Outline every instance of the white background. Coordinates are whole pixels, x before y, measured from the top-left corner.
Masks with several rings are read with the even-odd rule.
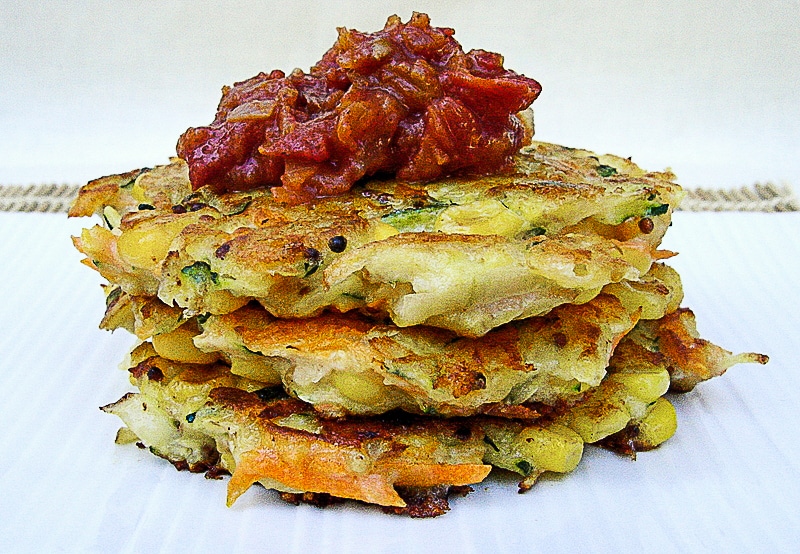
[[[504,53],[507,67],[540,81],[544,92],[534,104],[539,139],[632,157],[648,169],[673,168],[684,186],[732,187],[770,180],[800,186],[800,4],[797,0],[564,1],[560,0],[368,1],[244,1],[214,2],[183,0],[85,1],[1,0],[0,5],[0,185],[47,181],[81,183],[96,176],[164,162],[173,153],[178,136],[188,127],[211,123],[222,85],[243,80],[263,70],[301,68],[307,71],[335,41],[337,25],[368,31],[379,30],[392,12],[407,20],[413,10],[429,12],[434,26],[452,26],[465,49],[478,48]]]
[[[526,495],[517,495],[514,478],[493,478],[439,519],[422,521],[390,516],[351,503],[325,510],[284,505],[270,493],[253,488],[230,509],[224,507],[225,483],[177,471],[148,452],[112,443],[119,422],[96,409],[128,391],[125,374],[115,369],[132,340],[128,335],[96,330],[104,306],[97,276],[81,264],[68,239],[87,223],[49,214],[0,214],[0,252],[5,286],[0,312],[0,552],[202,551],[368,552],[436,550],[440,552],[795,551],[800,543],[800,423],[797,319],[800,248],[798,214],[678,214],[664,246],[681,253],[672,263],[683,275],[688,305],[696,311],[701,334],[732,350],[765,352],[772,357],[768,366],[741,366],[677,399],[679,431],[668,443],[634,462],[590,447],[573,475],[543,480]],[[800,6],[797,1],[548,2],[224,2],[31,2],[0,0],[0,183],[75,182],[165,161],[185,127],[210,123],[222,86],[273,68],[310,67],[334,41],[336,25],[377,31],[391,12],[408,18],[413,8],[431,13],[433,25],[454,27],[464,47],[503,51],[508,67],[540,80],[545,90],[535,104],[538,138],[628,156],[651,170],[671,166],[686,186],[736,186],[769,180],[800,185],[800,102]]]

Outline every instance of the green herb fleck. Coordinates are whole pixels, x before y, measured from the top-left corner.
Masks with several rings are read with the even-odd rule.
[[[189,278],[197,285],[208,285],[210,284],[217,285],[219,276],[217,273],[212,271],[210,265],[205,262],[199,261],[189,266],[185,267],[180,271],[183,275]]]
[[[121,221],[121,217],[117,211],[111,206],[107,206],[103,209],[102,216],[104,221],[108,229],[112,230],[119,226]]]
[[[305,250],[306,261],[304,263],[304,278],[314,274],[322,263],[322,254],[315,248],[310,247]]]
[[[486,434],[482,440],[497,452],[501,452],[499,448],[491,438],[487,435]]]
[[[647,216],[656,216],[666,214],[669,208],[669,204],[661,204],[648,207],[644,215]]]
[[[597,173],[604,178],[609,177],[617,173],[617,169],[611,166],[601,164],[596,167]]]
[[[131,189],[136,179],[142,173],[138,173],[135,177],[128,180],[124,182],[120,183],[119,188],[124,190]]]
[[[107,308],[114,304],[120,297],[122,293],[122,288],[116,287],[110,292],[106,298],[106,306]]]
[[[651,341],[651,343],[649,349],[653,352],[660,352],[660,337],[656,336]]]
[[[526,476],[530,474],[533,468],[531,464],[527,461],[525,460],[521,460],[516,463],[517,468]]]
[[[242,348],[247,352],[250,354],[258,356],[265,356],[262,353],[251,349],[244,345],[242,345]]]
[[[396,365],[390,362],[386,362],[385,369],[391,374],[395,375],[404,379],[412,379],[408,375],[404,373],[402,369],[402,365]]]
[[[237,215],[242,213],[249,207],[252,202],[252,198],[247,198],[247,200],[231,208],[225,215]]]
[[[407,232],[432,231],[437,217],[449,204],[437,203],[424,207],[418,207],[396,210],[382,217],[381,221],[388,224],[402,232]]]

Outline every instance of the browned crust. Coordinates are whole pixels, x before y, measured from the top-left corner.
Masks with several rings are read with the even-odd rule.
[[[730,367],[739,363],[749,363],[766,364],[770,357],[757,353],[734,354],[698,336],[695,325],[695,314],[688,308],[681,308],[657,320],[641,323],[634,333],[623,338],[610,362],[610,367],[612,371],[627,367],[658,367],[666,369],[670,375],[670,392],[689,392],[699,383],[721,375]]]
[[[361,447],[368,441],[379,439],[392,439],[400,434],[414,432],[428,434],[443,434],[455,440],[463,441],[471,436],[472,425],[479,420],[456,418],[446,419],[421,416],[399,412],[395,412],[376,417],[351,417],[339,419],[320,419],[320,430],[318,434],[296,429],[275,425],[271,420],[299,413],[316,414],[312,406],[294,398],[265,401],[259,399],[257,395],[234,387],[220,387],[212,390],[209,395],[210,401],[252,418],[263,426],[268,426],[271,433],[281,434],[288,436],[298,433],[304,436],[312,435],[332,445],[340,446]]]
[[[67,214],[71,217],[87,217],[101,212],[104,206],[117,204],[120,196],[120,187],[133,181],[146,170],[142,169],[137,169],[125,173],[103,177],[91,181],[80,189],[77,196]],[[135,203],[131,201],[126,203],[127,208],[135,208]]]

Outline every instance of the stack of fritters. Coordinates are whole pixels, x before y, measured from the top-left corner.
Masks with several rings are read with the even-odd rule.
[[[293,207],[277,203],[267,189],[236,193],[192,192],[185,162],[100,179],[84,186],[69,215],[102,215],[106,225],[85,229],[74,243],[107,281],[107,309],[101,327],[127,329],[143,341],[131,352],[130,375],[139,390],[104,408],[126,422],[117,440],[141,443],[179,467],[216,474],[230,471],[229,503],[256,481],[292,500],[356,499],[419,516],[436,515],[447,509],[447,493],[483,480],[493,466],[520,473],[526,489],[545,471],[568,472],[577,466],[585,443],[595,443],[631,454],[657,446],[676,431],[675,411],[663,395],[671,388],[682,392],[740,362],[766,362],[764,355],[733,355],[697,337],[692,312],[679,308],[683,293],[677,273],[661,261],[673,253],[657,250],[683,192],[668,173],[646,173],[627,159],[536,142],[517,156],[515,174],[446,179],[426,184],[370,180],[343,195]]]

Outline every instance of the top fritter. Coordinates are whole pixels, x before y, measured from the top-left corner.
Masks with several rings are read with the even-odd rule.
[[[451,29],[431,27],[427,15],[415,13],[406,25],[393,15],[382,31],[371,34],[340,28],[338,41],[307,74],[298,69],[287,76],[279,69],[225,88],[214,121],[208,126],[187,129],[178,142],[178,155],[187,162],[193,189],[207,186],[217,192],[243,191],[271,185],[275,199],[292,205],[346,192],[358,179],[387,171],[406,181],[426,181],[456,172],[491,173],[509,168],[514,154],[531,140],[532,130],[523,112],[542,91],[538,82],[503,68],[503,56],[477,49],[464,54]]]
[[[160,298],[166,305],[182,307],[188,315],[228,313],[255,299],[278,318],[312,317],[329,307],[341,312],[358,309],[387,314],[397,326],[431,325],[476,338],[509,321],[545,314],[562,303],[586,303],[610,283],[639,280],[656,260],[670,255],[657,249],[683,192],[668,173],[648,173],[626,159],[537,142],[516,155],[514,174],[442,179],[422,185],[395,180],[370,180],[344,194],[293,207],[277,203],[267,189],[217,195],[206,188],[192,192],[186,164],[180,159],[167,166],[98,179],[84,186],[69,213],[73,216],[102,215],[109,228],[95,227],[83,231],[76,244],[92,267],[128,295]]]

